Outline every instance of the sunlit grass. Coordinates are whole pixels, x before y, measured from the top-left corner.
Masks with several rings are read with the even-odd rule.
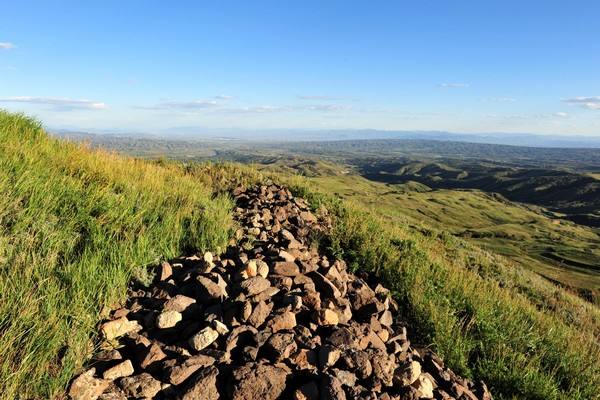
[[[187,177],[180,167],[153,164],[100,151],[92,152],[84,147],[49,138],[37,122],[23,116],[0,112],[0,399],[50,398],[62,392],[71,377],[91,351],[92,335],[102,307],[121,301],[134,268],[192,249],[216,249],[226,244],[231,224],[229,200],[223,197],[212,198],[212,189]]]

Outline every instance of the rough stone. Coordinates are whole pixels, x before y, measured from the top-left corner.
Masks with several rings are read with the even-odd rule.
[[[166,329],[174,327],[180,322],[183,318],[181,313],[177,311],[164,311],[160,314],[159,314],[156,320],[156,326],[160,329]]]
[[[108,386],[109,382],[105,380],[96,378],[94,376],[96,369],[92,368],[78,376],[71,384],[68,395],[74,400],[96,400]]]
[[[190,340],[190,345],[194,350],[198,351],[202,350],[210,345],[219,337],[219,333],[211,327],[206,327],[194,335]]]

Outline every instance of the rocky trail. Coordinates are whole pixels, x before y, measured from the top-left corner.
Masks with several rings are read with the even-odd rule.
[[[221,257],[210,254],[183,258],[157,266],[155,281],[150,288],[131,287],[126,307],[112,311],[110,320],[100,324],[101,351],[94,356],[88,370],[74,379],[67,394],[75,400],[176,399],[218,400],[333,399],[492,399],[484,383],[468,381],[457,376],[432,352],[411,347],[406,328],[397,315],[397,305],[385,288],[368,277],[351,274],[343,261],[329,259],[311,246],[311,235],[328,229],[328,220],[325,209],[313,215],[304,199],[293,197],[287,188],[272,185],[236,189],[233,193],[237,203],[235,214],[240,227],[235,241]]]

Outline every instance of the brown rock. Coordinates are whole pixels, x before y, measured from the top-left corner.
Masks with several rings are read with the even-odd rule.
[[[295,314],[289,311],[287,311],[280,314],[276,315],[268,322],[267,326],[271,329],[273,333],[283,330],[288,330],[293,329],[296,325],[296,318]]]
[[[161,389],[161,383],[146,372],[138,375],[127,377],[120,379],[119,384],[120,386],[128,396],[138,398],[153,398]]]
[[[276,400],[285,390],[288,371],[281,367],[262,364],[250,363],[237,368],[233,372],[233,386],[231,396],[232,400]]]
[[[263,301],[257,303],[255,307],[247,321],[249,324],[257,328],[263,324],[269,315],[273,307],[273,303],[266,303]]]
[[[160,314],[159,314],[156,320],[156,324],[157,328],[162,329],[166,329],[174,327],[183,319],[182,314],[176,311],[164,311]]]
[[[267,279],[260,276],[256,276],[243,281],[240,284],[240,288],[248,295],[255,295],[260,293],[270,287],[270,283]]]
[[[320,325],[336,325],[339,323],[339,319],[338,315],[335,311],[328,309],[321,309],[318,313],[317,323]]]
[[[191,347],[195,350],[199,351],[207,347],[215,341],[219,337],[219,333],[211,327],[206,327],[191,337],[189,342]]]
[[[272,269],[273,273],[278,275],[290,277],[294,277],[300,274],[300,270],[298,266],[295,262],[289,262],[286,261],[282,262],[275,262]]]
[[[287,262],[294,262],[296,259],[296,257],[289,253],[283,250],[280,250],[278,254],[278,256]]]
[[[140,367],[144,369],[148,368],[150,366],[154,363],[162,360],[167,357],[160,347],[160,346],[153,342],[149,347],[145,348],[142,352],[142,356],[140,360]]]
[[[343,370],[339,369],[333,369],[332,371],[336,378],[338,378],[342,384],[342,385],[350,387],[354,387],[356,384],[357,379],[356,375],[348,371]]]
[[[280,361],[285,358],[289,358],[291,354],[297,350],[297,345],[294,339],[294,333],[275,333],[269,338],[262,348],[265,352],[266,355],[271,361],[276,362]]]
[[[316,368],[318,359],[317,354],[314,350],[304,349],[300,349],[297,353],[292,356],[291,359],[293,362],[294,366],[300,370],[312,370]]]
[[[417,396],[421,399],[433,399],[433,383],[431,379],[427,376],[422,374],[412,385],[417,391]]]
[[[190,382],[180,398],[182,400],[218,400],[220,397],[217,387],[216,379],[219,372],[217,368],[212,366],[203,369],[190,378]]]
[[[137,332],[143,329],[141,325],[136,321],[129,321],[126,317],[122,317],[115,320],[110,321],[103,324],[100,329],[105,339],[112,340],[125,334],[133,332]]]
[[[198,299],[203,303],[208,303],[226,298],[227,298],[227,293],[225,289],[221,286],[210,279],[204,276],[197,276],[198,288]]]
[[[165,303],[163,307],[163,311],[175,311],[180,313],[184,313],[187,310],[192,306],[196,304],[196,300],[190,297],[182,295],[176,295],[170,299]]]
[[[389,355],[383,351],[379,351],[374,353],[371,359],[371,363],[373,368],[373,374],[386,386],[392,386],[393,384],[394,372],[396,368],[396,364],[395,359],[393,355]]]
[[[130,360],[126,360],[122,362],[103,372],[103,378],[107,380],[113,380],[124,377],[132,375],[134,373],[134,369],[132,364]]]
[[[394,372],[394,380],[398,385],[402,386],[406,386],[410,385],[417,380],[421,373],[421,364],[417,361],[411,361],[399,368]]]
[[[339,359],[341,354],[340,350],[330,345],[326,345],[321,346],[319,353],[319,363],[320,369],[325,369],[330,367],[334,365]]]
[[[71,384],[68,395],[74,400],[96,400],[104,391],[109,386],[109,382],[102,379],[94,378],[95,368],[92,368],[78,376]]]
[[[163,261],[160,266],[158,276],[159,281],[165,281],[171,277],[172,275],[172,269],[171,265],[167,262]]]
[[[321,379],[320,396],[321,400],[346,400],[346,395],[342,387],[340,380],[335,377],[328,375],[324,375]]]
[[[181,363],[177,362],[166,368],[166,373],[165,375],[170,383],[174,385],[178,385],[182,383],[198,370],[202,368],[208,367],[214,364],[216,360],[212,357],[200,354],[188,358]]]

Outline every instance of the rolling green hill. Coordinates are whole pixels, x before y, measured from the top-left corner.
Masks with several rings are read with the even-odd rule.
[[[590,226],[600,226],[600,182],[592,176],[557,169],[508,167],[481,162],[449,161],[444,162],[397,162],[384,160],[361,164],[360,169],[362,175],[370,180],[392,184],[399,184],[414,180],[435,189],[476,189],[486,192],[499,193],[513,201],[523,202],[542,206],[550,210],[564,214],[571,219]]]

